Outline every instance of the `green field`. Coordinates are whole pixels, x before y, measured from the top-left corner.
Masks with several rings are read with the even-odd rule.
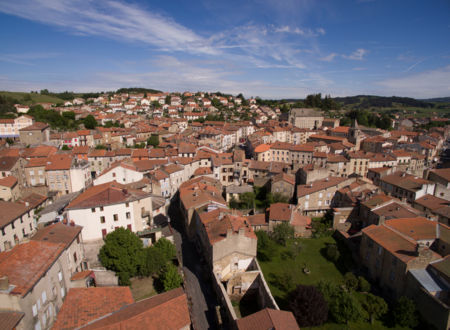
[[[24,104],[28,105],[36,103],[55,103],[55,104],[64,102],[65,101],[59,98],[47,95],[43,95],[39,94],[22,92],[16,92],[0,91],[0,95],[6,97],[10,97],[16,99],[20,104]]]

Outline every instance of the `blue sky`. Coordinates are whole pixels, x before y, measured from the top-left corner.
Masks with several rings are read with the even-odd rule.
[[[80,92],[114,90],[121,87],[146,87],[169,91],[218,91],[267,98],[302,98],[308,94],[319,92],[336,96],[364,94],[409,96],[419,98],[450,96],[450,1],[394,0],[288,0],[214,1],[210,0],[170,1],[138,1],[110,0],[106,1],[52,0],[14,0],[0,2],[0,90],[23,91],[46,89],[54,91],[70,90]]]

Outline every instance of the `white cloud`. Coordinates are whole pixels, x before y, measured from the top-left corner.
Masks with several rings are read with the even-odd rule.
[[[342,57],[351,60],[361,60],[363,59],[366,54],[367,56],[368,51],[362,48],[359,48],[349,55],[342,55]]]
[[[140,42],[163,49],[174,51],[184,51],[192,53],[215,54],[217,51],[211,47],[205,39],[189,29],[177,23],[170,18],[135,5],[126,4],[116,0],[104,1],[57,0],[17,0],[13,1],[0,1],[0,11],[45,24],[62,27],[72,32],[85,35],[98,35],[125,41]]]
[[[333,61],[333,59],[339,54],[335,53],[330,53],[330,54],[324,57],[320,58],[321,61],[329,62]]]
[[[29,53],[7,53],[1,54],[0,52],[0,62],[5,62],[17,64],[22,65],[28,65],[30,66],[35,64],[33,63],[37,60],[47,59],[56,57],[61,55],[60,53],[54,52],[40,53],[36,52],[33,52]]]
[[[313,37],[317,37],[321,35],[324,35],[326,32],[324,28],[320,28],[314,29],[306,28],[292,27],[285,25],[287,26],[284,26],[274,27],[273,31],[276,33],[289,33],[298,35],[309,38]]]
[[[418,98],[450,96],[450,65],[435,70],[431,70],[403,77],[387,79],[379,82],[377,84],[387,89],[385,95],[395,95],[408,96]]]

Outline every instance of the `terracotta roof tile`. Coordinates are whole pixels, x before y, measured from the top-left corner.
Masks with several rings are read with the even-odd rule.
[[[9,187],[7,188],[12,188],[16,185],[18,181],[16,177],[12,176],[8,176],[4,178],[0,178],[0,186]]]
[[[146,329],[150,330],[163,329],[180,329],[189,328],[191,324],[186,295],[181,288],[178,288],[140,301],[126,306],[115,311],[106,317],[100,319],[84,327],[84,329],[113,329],[117,330],[124,329]]]
[[[15,285],[10,294],[17,294],[23,296],[27,294],[48,270],[51,266],[58,258],[64,249],[64,244],[59,244],[41,241],[35,241],[34,240],[17,245],[10,251],[0,253],[0,276],[8,276],[10,284]]]
[[[89,288],[74,288],[70,289],[66,297],[63,305],[54,324],[52,329],[74,329],[82,326],[101,317],[116,311],[125,306],[134,302],[131,292],[129,287],[91,287]]]
[[[276,310],[267,308],[247,316],[243,318],[237,320],[237,326],[239,330],[271,329],[293,330],[300,329],[292,313],[287,311]]]

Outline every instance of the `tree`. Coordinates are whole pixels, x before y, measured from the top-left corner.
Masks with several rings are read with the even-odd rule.
[[[304,327],[318,326],[326,322],[328,315],[328,305],[324,298],[323,294],[314,286],[298,285],[295,290],[290,293],[288,297],[289,307],[296,319],[299,326]]]
[[[62,116],[66,119],[71,120],[75,120],[75,113],[72,111],[66,111],[62,113]]]
[[[329,244],[326,249],[326,255],[327,259],[335,263],[337,262],[340,256],[340,253],[338,249],[336,244]]]
[[[103,266],[108,269],[118,273],[121,286],[122,285],[129,285],[129,278],[137,274],[139,269],[143,262],[144,253],[143,244],[139,237],[127,229],[121,227],[106,235],[104,240],[105,242],[101,249],[100,248],[99,258]]]
[[[179,273],[177,267],[174,265],[169,263],[165,265],[162,271],[161,276],[161,281],[163,285],[164,289],[164,291],[168,291],[179,287],[183,283],[183,279]]]
[[[140,266],[139,273],[142,276],[148,276],[158,274],[167,262],[167,258],[161,250],[152,246],[144,249],[144,257],[142,265]]]
[[[345,285],[348,290],[356,290],[358,287],[359,282],[358,281],[357,277],[351,272],[347,272],[344,276],[344,279]]]
[[[276,242],[281,245],[286,246],[288,241],[294,237],[294,233],[295,233],[294,229],[289,223],[285,222],[282,223],[274,227],[273,231],[271,234],[271,238]]]
[[[163,254],[167,261],[170,261],[176,258],[176,249],[175,245],[168,240],[164,238],[160,238],[154,245],[155,249],[158,249]]]
[[[393,320],[396,325],[403,327],[413,328],[418,325],[418,318],[415,303],[410,299],[402,295],[396,302],[392,311]]]
[[[169,95],[168,94],[165,98],[165,104],[169,104],[170,106],[171,102],[171,96]]]
[[[67,145],[63,145],[61,149],[62,150],[67,151],[72,149]]]
[[[155,149],[159,144],[159,139],[158,135],[152,135],[147,141],[147,145],[150,145],[154,147]]]
[[[370,292],[371,288],[371,286],[370,284],[364,277],[360,276],[358,278],[358,285],[359,291],[364,292]]]
[[[369,293],[365,295],[362,304],[363,308],[366,310],[369,315],[371,323],[373,324],[375,319],[378,319],[388,312],[388,308],[387,304],[384,299],[378,296]]]
[[[253,206],[255,198],[255,194],[252,192],[247,192],[240,195],[240,201],[242,206],[247,209],[253,208]]]
[[[258,239],[257,242],[257,258],[262,261],[270,261],[273,257],[275,254],[276,250],[274,246],[274,242],[272,241],[267,233],[267,232],[259,230],[255,232]]]
[[[95,129],[96,125],[97,127],[97,122],[94,117],[95,116],[89,115],[83,120],[84,125],[86,129]]]

